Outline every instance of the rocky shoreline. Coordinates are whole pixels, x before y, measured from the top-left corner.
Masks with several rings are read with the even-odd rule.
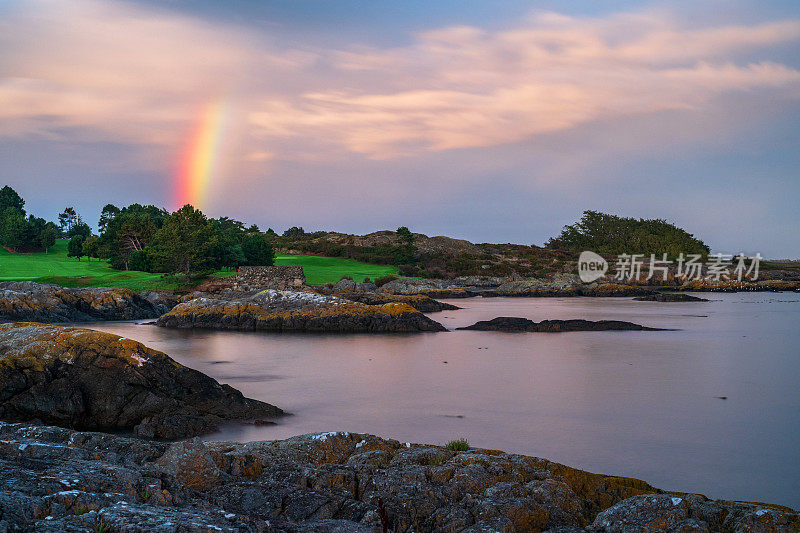
[[[663,491],[637,479],[589,473],[540,458],[481,449],[454,451],[446,447],[405,443],[364,434],[337,432],[304,435],[285,440],[244,443],[187,441],[167,443],[37,425],[0,423],[0,530],[49,532],[234,532],[462,532],[634,532],[657,531],[686,532],[796,532],[800,526],[800,514],[783,506],[707,499],[702,495]]]
[[[81,322],[105,320],[130,320],[156,318],[171,309],[177,302],[177,297],[169,293],[161,292],[148,292],[136,293],[128,289],[112,288],[66,288],[56,285],[49,285],[26,281],[20,282],[0,282],[0,321],[29,321],[55,323],[70,322]]]
[[[158,326],[172,328],[200,328],[261,331],[347,332],[406,332],[447,331],[444,327],[406,303],[390,302],[378,305],[369,305],[335,296],[329,296],[303,291],[280,291],[269,289],[243,296],[223,297],[200,297],[181,303],[155,321]]]
[[[79,328],[33,323],[0,324],[0,419],[14,421],[36,421],[81,429],[126,430],[145,437],[180,438],[213,432],[226,420],[250,420],[280,416],[284,413],[273,405],[246,398],[238,391],[199,372],[181,365],[162,352],[147,347],[138,342],[111,334]]]
[[[262,421],[284,415],[280,408],[252,399],[131,339],[81,328],[26,322],[0,324],[0,420],[0,436],[0,531],[84,532],[89,531],[418,532],[474,532],[550,531],[564,533],[663,531],[679,532],[800,531],[800,513],[777,505],[710,500],[700,495],[663,491],[636,479],[588,473],[543,459],[488,450],[402,443],[365,434],[336,432],[245,444],[194,440],[161,442],[214,432],[225,421]],[[437,310],[452,308],[421,292],[405,294],[423,284],[406,282],[407,288],[398,294],[358,284],[323,294],[302,290],[188,295],[177,305],[162,295],[148,297],[114,289],[67,289],[30,284],[2,285],[6,320],[15,313],[33,313],[59,319],[76,315],[76,309],[91,319],[163,312],[157,322],[162,327],[284,331],[399,332],[444,331],[444,327],[421,313],[419,307]],[[502,317],[463,328],[490,331],[540,331],[655,330],[630,322],[570,320],[534,322],[525,318]],[[657,293],[644,298],[667,302],[680,295]],[[629,290],[600,284],[595,293]],[[467,289],[427,287],[424,291]]]

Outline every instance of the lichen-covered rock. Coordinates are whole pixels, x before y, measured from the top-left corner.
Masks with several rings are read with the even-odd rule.
[[[0,324],[0,419],[20,421],[37,420],[62,426],[89,429],[132,430],[145,437],[178,438],[206,433],[214,430],[225,420],[260,418],[281,415],[281,410],[269,404],[244,398],[240,392],[199,372],[180,365],[165,354],[135,341],[107,333],[78,328],[31,323]]]
[[[432,298],[463,298],[476,296],[476,293],[449,280],[420,279],[410,278],[401,278],[382,285],[381,289],[385,292],[393,294],[408,295],[426,295]]]
[[[406,303],[388,303],[381,305],[368,305],[337,297],[302,291],[280,291],[268,289],[255,294],[229,298],[197,298],[180,304],[157,320],[157,324],[163,327],[247,330],[324,332],[403,332],[444,331],[445,328]]]
[[[476,322],[475,324],[457,329],[466,330],[513,332],[555,332],[588,331],[626,330],[639,331],[658,331],[660,328],[652,328],[629,322],[613,320],[592,321],[579,319],[567,320],[545,320],[537,322],[524,318],[516,317],[498,317],[490,320]]]
[[[399,303],[406,304],[423,313],[436,312],[447,310],[456,310],[460,308],[454,305],[438,301],[424,294],[405,295],[399,294],[393,294],[382,292],[340,292],[335,294],[342,298],[370,305],[382,305],[388,303]]]
[[[0,423],[0,519],[9,530],[58,532],[63,531],[187,532],[205,531],[302,532],[381,532],[383,508],[388,530],[398,533],[445,531],[510,532],[559,531],[577,533],[668,531],[674,532],[733,531],[796,532],[800,526],[800,514],[782,506],[709,500],[701,495],[666,493],[636,479],[593,474],[541,459],[476,448],[458,453],[439,446],[408,444],[364,434],[338,432],[304,435],[281,441],[239,443],[190,441],[171,444],[33,425]]]
[[[53,323],[62,322],[79,322],[105,320],[131,320],[157,317],[171,309],[178,301],[168,293],[152,292],[138,294],[128,289],[116,288],[66,288],[55,285],[48,285],[27,281],[22,282],[0,282],[0,322],[23,321],[32,321]]]

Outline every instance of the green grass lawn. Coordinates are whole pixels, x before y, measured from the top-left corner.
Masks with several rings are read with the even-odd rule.
[[[301,255],[290,255],[278,254],[275,259],[275,264],[284,266],[295,265],[303,267],[307,284],[316,285],[338,281],[344,276],[349,276],[355,281],[361,282],[366,278],[374,279],[384,276],[391,275],[398,276],[398,270],[396,266],[371,264],[358,262],[350,259]]]
[[[129,288],[138,291],[160,289],[172,290],[182,288],[181,280],[173,276],[136,271],[120,271],[111,269],[106,261],[88,261],[84,259],[80,261],[66,257],[67,239],[59,239],[49,253],[15,254],[0,248],[0,281],[17,281],[28,280],[43,283],[52,283],[68,287],[104,286]],[[347,259],[296,255],[277,255],[275,265],[298,265],[303,267],[309,284],[320,284],[337,281],[344,275],[350,276],[357,281],[361,281],[366,277],[373,278],[397,274],[397,268],[392,266],[366,264]],[[215,276],[232,276],[232,272],[219,271]]]

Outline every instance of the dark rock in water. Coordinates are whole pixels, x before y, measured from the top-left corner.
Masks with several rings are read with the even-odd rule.
[[[33,425],[0,423],[0,528],[51,533],[66,531],[185,532],[381,532],[381,509],[385,510],[386,528],[397,533],[445,531],[570,531],[574,532],[709,531],[798,531],[800,515],[791,509],[775,505],[711,500],[697,494],[667,493],[637,479],[594,474],[539,458],[479,449],[458,452],[435,446],[406,444],[365,434],[335,433],[305,435],[284,440],[243,444],[192,440],[172,444]]]
[[[23,321],[54,322],[77,322],[107,320],[131,320],[157,317],[171,309],[178,301],[169,293],[149,292],[138,294],[128,289],[114,288],[67,288],[24,281],[22,282],[0,282],[0,322]]]
[[[369,305],[382,305],[388,303],[404,303],[423,313],[436,312],[447,310],[456,310],[461,308],[454,305],[437,301],[430,297],[422,294],[408,295],[372,292],[346,292],[335,294],[339,297]]]
[[[331,332],[402,332],[447,331],[444,327],[406,303],[386,303],[382,305],[369,305],[333,296],[329,296],[303,291],[280,291],[268,289],[252,295],[228,299],[214,298],[197,298],[180,304],[157,320],[157,324],[161,327],[280,331]]]
[[[224,420],[253,419],[282,415],[282,411],[275,406],[246,398],[238,391],[199,372],[180,365],[164,353],[151,349],[135,341],[107,333],[77,328],[31,323],[0,324],[0,419],[19,421],[39,420],[49,424],[83,429],[130,430],[141,436],[173,439],[213,432]]]
[[[639,301],[675,302],[688,302],[701,301],[703,302],[708,301],[707,299],[681,293],[658,293],[656,294],[633,298],[634,300]]]
[[[629,322],[612,320],[591,321],[578,319],[570,320],[545,320],[538,323],[525,318],[513,317],[499,317],[486,321],[480,321],[468,327],[456,328],[462,330],[494,331],[515,332],[559,332],[582,331],[628,330],[641,331],[659,331],[661,328],[652,328]]]

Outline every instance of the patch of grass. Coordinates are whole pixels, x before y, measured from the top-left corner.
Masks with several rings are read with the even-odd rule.
[[[334,257],[326,257],[303,255],[276,254],[275,265],[302,266],[304,270],[307,284],[312,285],[321,285],[327,283],[335,283],[345,276],[354,280],[368,277],[374,279],[386,276],[398,276],[398,270],[396,266],[363,263],[350,259]]]
[[[188,288],[182,276],[176,276],[136,271],[120,271],[112,269],[106,261],[66,258],[67,239],[58,239],[55,245],[46,253],[16,254],[0,248],[0,281],[31,281],[61,285],[67,287],[97,287],[102,286],[128,288],[135,291],[156,290],[178,290]],[[303,267],[308,285],[317,285],[336,282],[344,276],[354,279],[373,278],[397,274],[397,268],[393,266],[367,264],[348,259],[299,255],[277,255],[275,265],[297,265]],[[234,271],[219,271],[212,274],[213,278],[235,275]]]
[[[92,530],[96,533],[106,533],[110,531],[111,526],[110,522],[106,521],[102,517],[97,519],[97,520],[92,526]]]
[[[432,457],[428,460],[428,465],[431,466],[440,466],[446,462],[447,458],[443,456],[439,455]]]
[[[470,447],[467,438],[461,438],[449,441],[445,447],[452,451],[466,451],[470,449]]]

